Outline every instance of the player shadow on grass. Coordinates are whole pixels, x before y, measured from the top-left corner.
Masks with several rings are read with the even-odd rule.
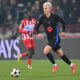
[[[69,77],[73,77],[77,76],[70,73],[57,74],[56,73],[49,76],[46,76],[42,77],[42,76],[38,78],[48,78],[46,79],[51,78],[58,78],[56,77],[60,78],[58,77],[62,78],[64,75],[65,79],[67,76],[67,78]]]

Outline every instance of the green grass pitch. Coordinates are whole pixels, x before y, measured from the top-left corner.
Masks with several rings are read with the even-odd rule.
[[[51,73],[52,69],[52,64],[47,60],[32,60],[32,67],[34,67],[30,70],[27,70],[26,67],[27,67],[27,63],[26,60],[21,60],[21,62],[19,63],[17,63],[17,60],[0,60],[0,80],[80,80],[80,60],[71,60],[71,61],[76,63],[77,65],[77,71],[75,75],[73,75],[71,68],[61,60],[56,60],[56,62],[59,66],[59,67],[56,73],[54,74]],[[20,69],[20,73],[21,72],[19,77],[12,77],[10,74],[10,73],[12,69],[12,68],[16,68]]]

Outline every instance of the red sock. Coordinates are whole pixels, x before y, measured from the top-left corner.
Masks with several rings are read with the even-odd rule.
[[[26,51],[25,53],[22,53],[21,55],[22,57],[27,56],[27,55]]]
[[[31,64],[31,59],[28,59],[28,66],[32,65]]]

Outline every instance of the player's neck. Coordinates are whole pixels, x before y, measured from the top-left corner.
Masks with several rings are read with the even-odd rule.
[[[27,18],[31,21],[32,20],[32,16],[28,16]]]
[[[45,17],[49,18],[51,15],[51,13],[49,13],[45,15],[47,16]]]

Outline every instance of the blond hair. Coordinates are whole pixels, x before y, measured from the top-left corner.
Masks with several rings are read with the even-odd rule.
[[[45,6],[49,6],[47,7],[52,8],[52,4],[50,2],[46,2],[42,5]]]

